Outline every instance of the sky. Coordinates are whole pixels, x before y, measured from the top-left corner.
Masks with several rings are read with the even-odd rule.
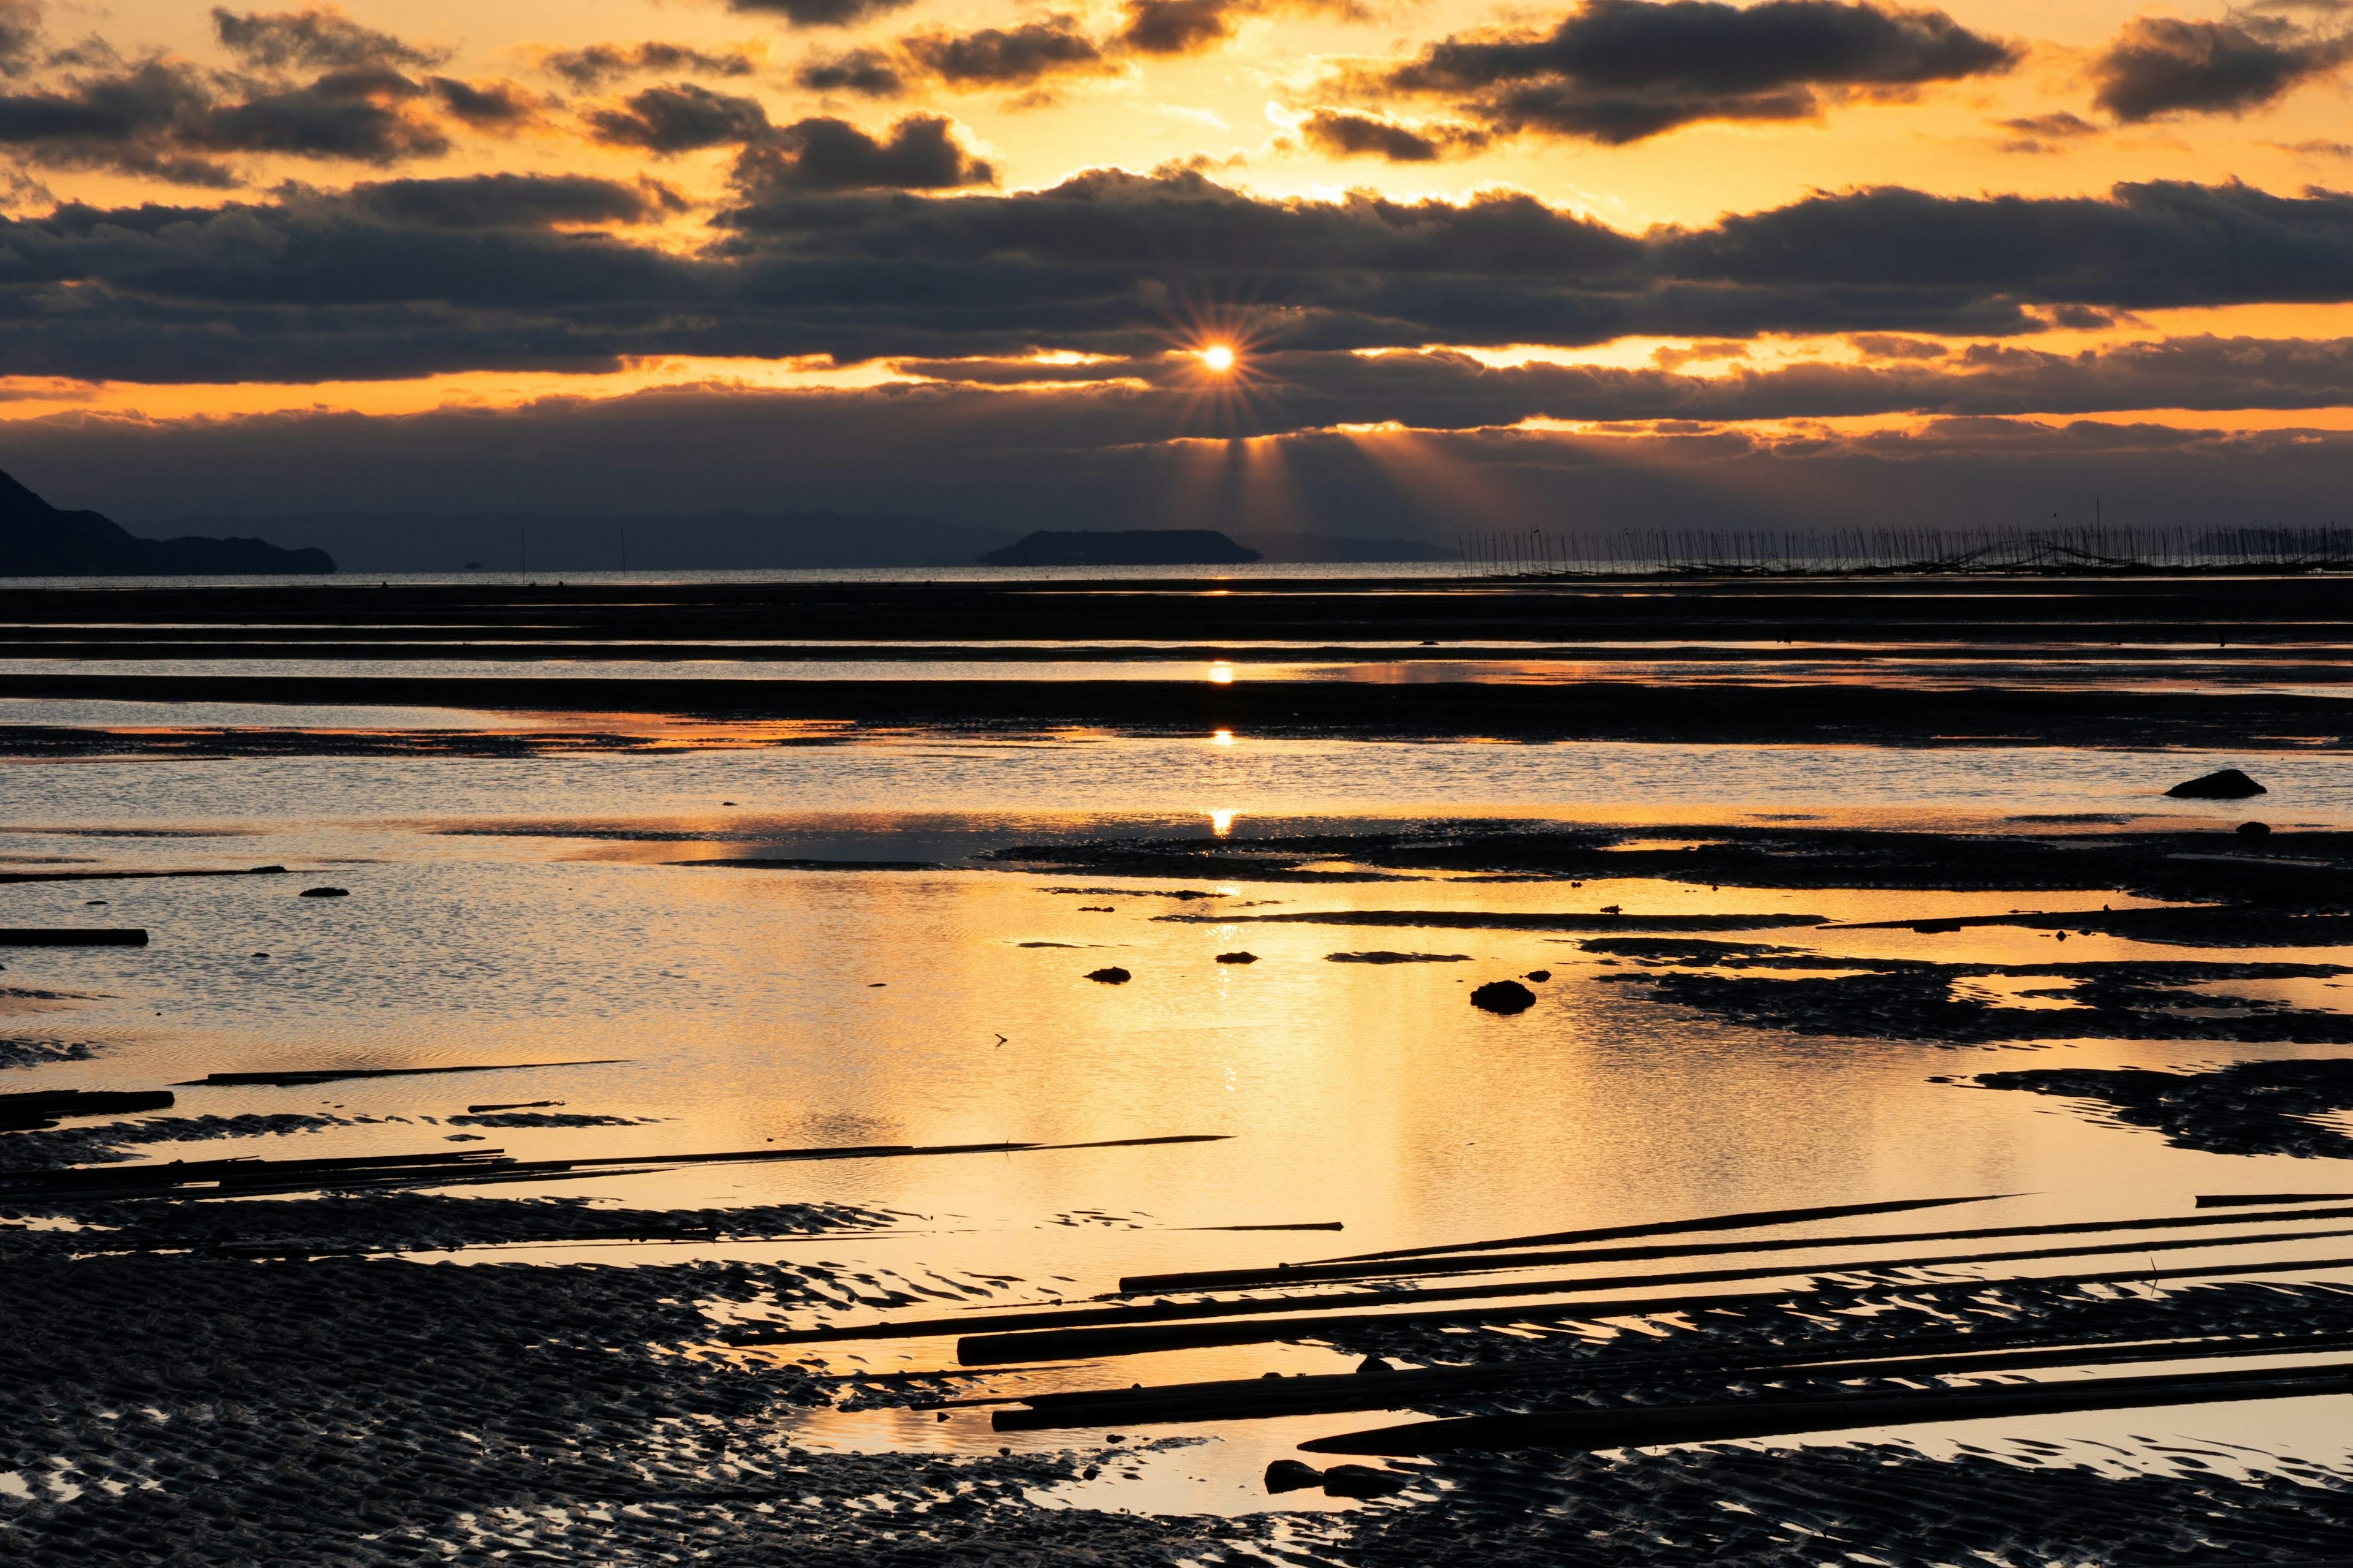
[[[53,500],[141,524],[325,514],[685,515],[727,510],[886,511],[987,527],[1201,526],[1427,537],[1526,528],[2316,524],[2342,521],[2353,454],[2353,3],[1961,0],[1946,9],[1831,0],[440,0],[268,11],[147,0],[0,0],[0,465]]]

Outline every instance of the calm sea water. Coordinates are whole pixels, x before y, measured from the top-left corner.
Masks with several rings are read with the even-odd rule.
[[[899,1235],[733,1250],[918,1274],[1018,1276],[1005,1299],[1107,1289],[1121,1272],[1219,1266],[1731,1210],[1962,1193],[2024,1194],[1967,1215],[1995,1224],[2182,1209],[2196,1193],[2339,1184],[2300,1161],[2200,1154],[2090,1121],[2051,1100],[1935,1081],[1999,1065],[2176,1066],[2283,1050],[2111,1042],[1987,1051],[1744,1029],[1645,1001],[1573,941],[1508,932],[1163,921],[1162,914],[1358,909],[1807,913],[1848,920],[2010,910],[2021,895],[1698,888],[1658,881],[1192,884],[1216,898],[1178,904],[1165,883],[982,868],[994,847],[1103,834],[1224,835],[1489,815],[1667,825],[1767,820],[2019,830],[2021,817],[2227,826],[2249,808],[2165,801],[2165,785],[2218,765],[2244,765],[2271,784],[2270,821],[2353,826],[2353,769],[2337,756],[1979,749],[1274,742],[1219,740],[884,743],[491,760],[303,758],[0,763],[0,869],[288,865],[290,878],[0,885],[0,925],[140,924],[146,949],[6,950],[0,984],[62,996],[9,998],[5,1034],[98,1045],[94,1059],[8,1071],[0,1088],[153,1087],[225,1069],[621,1059],[610,1065],[292,1088],[182,1088],[180,1114],[322,1113],[347,1124],[282,1137],[148,1148],[148,1155],[350,1154],[495,1147],[533,1158],[881,1142],[1063,1142],[1211,1132],[1220,1143],[940,1159],[733,1166],[525,1190],[663,1205],[828,1198],[893,1211]],[[1247,1478],[1308,1432],[1272,1422],[1158,1465],[1136,1501],[1167,1507],[1262,1506]],[[2042,959],[2039,933],[1989,929],[1958,939],[1874,931],[1805,937],[1831,953]],[[881,1446],[998,1444],[981,1422],[813,1416],[809,1440]],[[459,1133],[446,1119],[472,1103],[547,1100],[641,1125]],[[1324,1367],[1325,1352],[1272,1348],[1162,1357],[1112,1382]],[[936,872],[721,870],[671,862],[755,855],[939,860]],[[2300,1431],[2286,1406],[2142,1416],[2136,1432]],[[1534,1011],[1499,1019],[1466,1005],[1472,984],[1547,969]],[[843,1349],[839,1365],[933,1365],[938,1348],[897,1342]],[[45,722],[126,722],[160,716],[132,705],[40,704]],[[282,723],[459,722],[455,715],[269,710]],[[1327,954],[1368,947],[1462,956],[1457,963],[1335,963]],[[1342,1235],[1247,1235],[1193,1227],[1335,1221]],[[2174,952],[2099,937],[2069,944],[2070,960]],[[2091,889],[2033,896],[2039,908],[2115,900]],[[242,710],[173,710],[179,724],[237,723]],[[1084,977],[1114,963],[1135,977],[1116,987]],[[2299,1005],[2353,995],[2315,984]],[[348,899],[295,896],[330,882]]]

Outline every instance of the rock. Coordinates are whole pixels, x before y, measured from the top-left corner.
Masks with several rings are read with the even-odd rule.
[[[1546,982],[1552,977],[1549,970],[1538,969],[1528,973],[1523,977],[1528,981],[1541,984]]]
[[[1247,964],[1258,962],[1258,956],[1246,951],[1219,953],[1216,957],[1216,963],[1226,964]]]
[[[1085,977],[1092,981],[1107,984],[1124,984],[1132,979],[1132,973],[1123,967],[1110,966],[1089,973]]]
[[[2246,798],[2267,794],[2267,789],[2237,768],[2222,770],[2177,784],[2165,792],[2167,796],[2176,798],[2227,800]]]
[[[1413,1484],[1413,1478],[1408,1475],[1356,1464],[1341,1464],[1324,1473],[1322,1483],[1326,1495],[1360,1499],[1377,1498],[1402,1490]]]
[[[349,896],[348,889],[335,887],[319,887],[302,890],[298,896],[307,898],[337,898]]]
[[[1396,1368],[1378,1354],[1369,1354],[1353,1370],[1359,1374],[1383,1373],[1395,1372]]]
[[[2235,830],[2237,834],[2247,837],[2257,837],[2268,836],[2272,831],[2268,825],[2260,821],[2249,821],[2240,825]]]
[[[1527,987],[1514,981],[1497,981],[1483,984],[1472,991],[1470,1000],[1474,1006],[1499,1015],[1514,1015],[1525,1010],[1534,1005],[1536,996]]]
[[[1278,1494],[1324,1485],[1324,1473],[1303,1462],[1293,1459],[1276,1459],[1268,1466],[1264,1478],[1266,1489],[1271,1493]]]

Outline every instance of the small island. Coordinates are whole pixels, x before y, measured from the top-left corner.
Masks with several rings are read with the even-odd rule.
[[[1238,564],[1261,561],[1261,552],[1240,545],[1223,532],[1213,530],[1136,530],[1108,531],[1036,531],[1010,545],[979,555],[981,563],[1009,566]]]

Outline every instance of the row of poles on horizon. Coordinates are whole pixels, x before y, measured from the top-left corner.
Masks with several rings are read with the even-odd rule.
[[[1473,575],[1533,577],[1667,574],[1722,576],[1751,575],[2205,572],[2240,569],[2271,573],[2353,570],[2353,529],[2337,527],[2118,527],[2096,525],[2031,530],[1850,529],[1788,530],[1626,529],[1606,532],[1524,531],[1472,532],[1457,536],[1461,563]]]

